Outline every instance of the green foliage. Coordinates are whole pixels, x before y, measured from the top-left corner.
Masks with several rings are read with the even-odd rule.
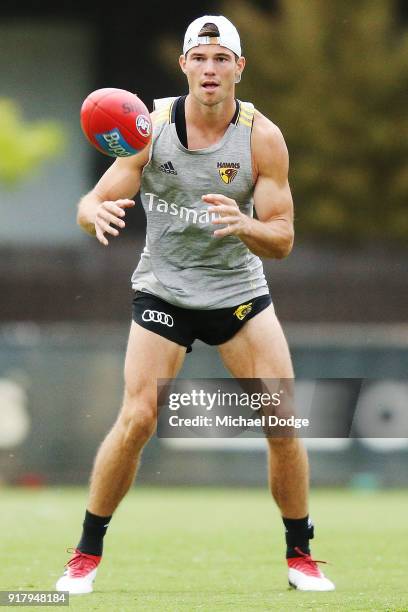
[[[225,0],[218,9],[235,23],[240,32],[247,64],[241,84],[236,89],[240,99],[254,102],[257,108],[280,127],[288,144],[291,160],[290,180],[296,207],[296,231],[298,235],[347,241],[407,239],[408,235],[408,112],[408,35],[396,22],[394,0],[279,0],[278,11],[262,9],[249,0]],[[175,71],[180,44],[172,45],[164,41],[160,55],[170,54]]]
[[[65,136],[63,129],[58,122],[47,120],[27,122],[22,119],[20,110],[16,103],[10,99],[0,98],[0,157],[0,182],[9,187],[15,186],[32,173],[45,161],[60,154],[64,150]]]
[[[395,3],[390,0],[307,0],[281,0],[279,14],[263,12],[251,3],[240,1],[225,4],[226,13],[232,16],[243,38],[248,66],[237,94],[243,99],[254,100],[258,108],[282,128],[291,156],[291,182],[294,193],[297,213],[297,232],[305,235],[353,240],[370,239],[403,239],[408,237],[408,138],[407,89],[408,83],[408,36],[394,21]]]

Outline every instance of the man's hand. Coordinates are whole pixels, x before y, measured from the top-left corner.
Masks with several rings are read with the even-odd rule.
[[[119,232],[114,226],[121,229],[125,228],[124,216],[125,218],[125,209],[132,207],[136,204],[133,200],[125,199],[120,199],[115,201],[104,201],[97,206],[94,223],[96,236],[100,243],[106,246],[109,244],[107,238],[105,237],[105,233],[109,234],[113,236],[118,236]]]
[[[213,235],[216,237],[224,237],[230,235],[235,235],[239,237],[245,235],[248,231],[251,220],[249,217],[241,212],[235,200],[232,199],[220,194],[208,194],[202,196],[203,201],[213,205],[208,208],[208,213],[217,213],[221,216],[212,220],[213,225],[227,225],[224,228],[215,230]]]

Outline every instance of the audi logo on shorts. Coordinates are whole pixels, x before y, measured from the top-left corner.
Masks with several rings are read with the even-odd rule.
[[[174,325],[174,321],[171,315],[159,311],[147,309],[143,312],[142,317],[143,321],[150,321],[162,324],[171,327]]]

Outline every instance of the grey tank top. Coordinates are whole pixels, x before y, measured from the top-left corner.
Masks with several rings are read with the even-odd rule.
[[[178,139],[175,123],[175,104],[178,98],[167,98],[155,102],[159,112],[154,125],[150,159],[142,173],[140,194],[147,220],[146,243],[138,265],[132,276],[132,289],[150,293],[177,306],[194,309],[219,309],[237,305],[258,296],[269,293],[260,258],[259,260],[236,235],[219,238],[213,236],[214,230],[224,226],[212,224],[207,204],[201,200],[203,194],[218,193],[234,199],[244,214],[252,216],[254,183],[252,174],[251,133],[254,111],[253,104],[239,102],[239,111],[235,123],[231,123],[220,141],[205,149],[187,150]]]

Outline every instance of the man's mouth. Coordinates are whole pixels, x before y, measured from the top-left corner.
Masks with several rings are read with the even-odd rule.
[[[219,85],[217,82],[209,80],[202,82],[202,86],[205,90],[210,92],[213,91],[219,87]]]

